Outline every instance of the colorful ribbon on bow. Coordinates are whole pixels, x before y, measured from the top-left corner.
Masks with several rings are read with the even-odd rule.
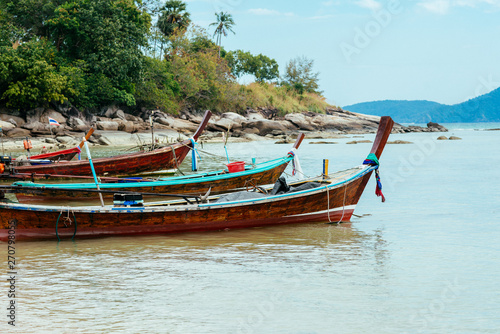
[[[379,173],[379,168],[380,164],[378,159],[376,155],[374,153],[370,153],[363,163],[365,165],[369,165],[376,166],[375,173],[376,180],[377,184],[376,188],[375,193],[377,196],[382,198],[382,202],[385,202],[385,197],[382,192],[382,186]]]

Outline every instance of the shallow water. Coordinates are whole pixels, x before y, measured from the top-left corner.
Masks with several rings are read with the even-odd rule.
[[[0,332],[47,333],[151,332],[158,333],[500,333],[500,245],[500,201],[498,178],[500,131],[457,130],[445,133],[392,135],[390,140],[400,139],[414,142],[407,145],[387,145],[381,160],[381,176],[387,201],[383,203],[374,195],[375,181],[371,180],[356,209],[352,225],[307,224],[178,235],[114,238],[60,242],[25,242],[16,244],[18,305],[15,331],[4,316],[0,324]],[[307,139],[298,152],[306,175],[321,174],[322,158],[330,158],[330,171],[361,164],[372,144],[345,145],[351,138],[329,140],[339,143],[330,145],[311,145]],[[291,145],[275,145],[271,142],[228,144],[230,160],[261,161],[281,156],[290,150]],[[225,157],[212,160],[203,157],[204,170],[223,167]],[[8,305],[6,280],[2,278],[0,307],[5,310]],[[203,149],[224,156],[221,144],[206,144]],[[457,135],[462,141],[435,141],[439,135]],[[187,172],[191,163],[188,158],[181,168]],[[374,135],[365,135],[365,139],[373,140]],[[0,247],[7,253],[4,242]]]

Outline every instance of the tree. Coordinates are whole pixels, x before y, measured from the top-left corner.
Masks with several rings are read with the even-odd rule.
[[[175,30],[185,31],[191,22],[190,18],[190,14],[186,10],[186,4],[179,0],[168,0],[164,6],[160,10],[160,15],[158,19],[157,26],[163,34],[169,37],[173,34]]]
[[[249,52],[245,52],[241,50],[236,50],[228,53],[225,58],[232,70],[233,75],[239,77],[245,74],[253,75],[257,82],[269,81],[274,80],[279,78],[279,72],[278,63],[273,59],[261,54],[254,56]]]
[[[304,56],[291,59],[286,67],[286,71],[284,75],[284,80],[283,84],[288,86],[296,90],[300,93],[306,92],[320,94],[319,88],[318,81],[319,72],[313,72],[314,60],[309,59]]]
[[[216,43],[219,47],[219,58],[220,56],[221,43],[222,35],[227,36],[228,32],[229,31],[235,34],[235,33],[232,29],[232,28],[235,24],[231,14],[224,12],[221,11],[220,13],[215,13],[216,17],[216,22],[211,23],[210,26],[216,26],[213,36],[217,36]]]
[[[67,100],[67,93],[71,93],[68,88],[68,79],[56,71],[54,55],[55,51],[52,45],[43,40],[37,41],[34,40],[23,43],[16,50],[9,46],[0,46],[0,103],[5,103],[6,106],[18,109],[23,111],[40,106],[46,106],[51,102],[57,102],[62,103]]]
[[[54,16],[46,22],[49,37],[58,50],[58,54],[63,64],[70,64],[80,60],[84,62],[89,83],[90,105],[96,106],[115,101],[129,105],[135,105],[133,94],[135,85],[141,78],[144,58],[140,48],[147,45],[147,37],[151,20],[149,14],[138,10],[133,1],[127,0],[74,0],[65,3],[54,10]],[[101,90],[93,88],[97,86],[101,86]]]

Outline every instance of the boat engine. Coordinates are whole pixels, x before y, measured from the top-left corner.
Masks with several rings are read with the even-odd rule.
[[[131,194],[115,193],[113,196],[113,203],[115,207],[138,207],[143,206],[143,198],[142,194]]]

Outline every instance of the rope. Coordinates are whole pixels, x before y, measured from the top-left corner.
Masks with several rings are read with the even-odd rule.
[[[295,153],[296,149],[294,148],[289,152],[287,153],[292,156],[293,156],[292,164],[293,168],[292,175],[294,176],[298,173],[299,175],[300,173],[299,178],[301,178],[304,176],[297,154]]]
[[[178,163],[177,157],[176,156],[175,149],[173,145],[170,146],[173,153],[173,155],[175,163],[176,170],[180,172],[182,175],[186,175],[180,170]]]
[[[338,221],[334,224],[338,224],[341,223],[344,217],[345,211],[345,202],[346,196],[347,182],[344,187],[344,191],[343,206],[342,215],[339,221]],[[328,219],[329,223],[334,223],[331,221],[330,214],[330,209],[329,192],[328,187],[326,187],[327,197],[327,207]]]
[[[56,236],[58,240],[59,243],[61,240],[58,233],[58,224],[61,217],[63,213],[63,209],[61,207],[61,211],[57,219],[55,228],[56,234]],[[77,224],[76,217],[73,210],[71,210],[72,215],[73,215],[75,229],[74,227],[74,233],[71,239],[72,240],[74,240],[75,237],[77,232]],[[72,222],[70,216],[70,209],[68,206],[68,212],[67,210],[68,215],[65,219],[65,221],[68,221],[71,226]],[[66,222],[64,222],[64,223],[67,228]]]

